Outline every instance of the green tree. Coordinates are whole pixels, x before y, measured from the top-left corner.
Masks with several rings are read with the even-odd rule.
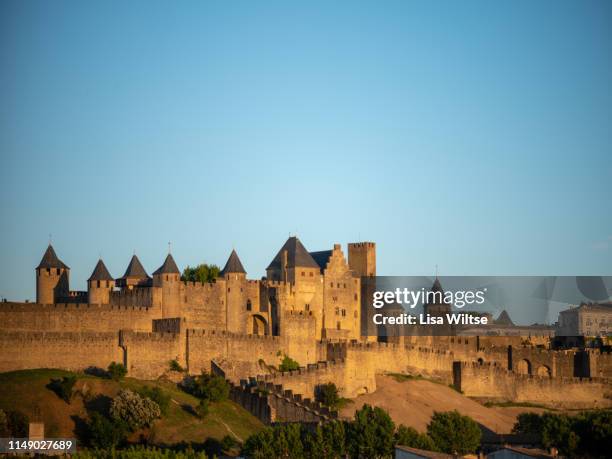
[[[243,446],[241,454],[252,459],[267,459],[276,457],[273,447],[274,437],[273,429],[272,427],[268,427],[248,437]]]
[[[395,445],[400,445],[431,451],[439,451],[432,439],[428,435],[420,433],[415,428],[400,425],[395,433],[394,441]]]
[[[87,425],[87,432],[90,445],[95,448],[107,449],[115,447],[124,441],[127,435],[127,427],[124,422],[115,420],[112,421],[97,412],[93,412]]]
[[[220,272],[220,268],[212,263],[211,265],[203,263],[193,267],[189,266],[185,267],[181,277],[181,281],[195,282],[199,282],[203,283],[212,282],[218,277]]]
[[[428,434],[441,451],[451,454],[455,453],[460,454],[473,453],[480,445],[482,433],[477,423],[470,417],[461,415],[457,410],[445,412],[434,412],[430,422],[427,427]]]
[[[324,442],[324,446],[327,457],[332,458],[343,457],[346,453],[346,434],[345,423],[341,421],[336,420],[327,423],[322,426],[322,431]]]
[[[598,410],[596,411],[584,412],[574,417],[574,424],[573,429],[577,434],[579,438],[579,445],[578,450],[582,453],[596,457],[604,457],[612,452],[612,410]]]
[[[127,373],[127,369],[123,364],[114,362],[111,362],[108,367],[107,371],[110,378],[116,381],[118,381],[122,379]]]
[[[197,397],[208,400],[210,402],[217,402],[222,401],[228,398],[230,389],[228,383],[223,377],[208,373],[203,371],[201,375],[194,379],[191,391]]]
[[[334,383],[330,382],[330,383],[321,384],[317,386],[315,390],[316,400],[325,405],[332,408],[336,408],[340,400],[339,392],[337,387]]]
[[[380,408],[364,404],[362,408],[355,413],[354,421],[349,424],[347,435],[347,447],[351,457],[362,458],[370,458],[387,457],[393,455],[393,446],[395,426],[387,412]]]

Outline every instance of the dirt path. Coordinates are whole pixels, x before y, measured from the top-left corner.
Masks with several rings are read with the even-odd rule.
[[[355,410],[361,408],[364,403],[380,407],[388,411],[396,424],[403,424],[424,432],[429,421],[434,411],[447,411],[456,409],[461,413],[471,417],[490,430],[500,433],[509,433],[512,429],[518,413],[533,410],[526,408],[522,409],[488,408],[462,395],[449,387],[439,384],[424,380],[408,380],[401,382],[396,381],[393,377],[380,375],[376,377],[377,389],[374,393],[362,395],[354,399],[354,403],[346,405],[340,412],[340,416],[352,418]]]

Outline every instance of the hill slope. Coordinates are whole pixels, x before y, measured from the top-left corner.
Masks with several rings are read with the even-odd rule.
[[[489,408],[471,399],[444,385],[421,379],[409,379],[399,382],[393,376],[376,376],[377,388],[375,392],[357,397],[352,404],[348,404],[341,410],[340,415],[344,417],[352,417],[355,410],[361,408],[364,403],[380,407],[387,410],[396,424],[402,424],[413,427],[421,432],[425,431],[427,426],[434,411],[447,411],[456,409],[461,413],[469,416],[488,429],[498,433],[509,433],[512,429],[518,413],[528,411],[543,411],[536,408],[514,408],[508,409],[497,407]]]
[[[122,388],[137,389],[144,386],[160,386],[171,396],[171,402],[166,416],[155,422],[151,429],[137,432],[137,436],[144,433],[152,444],[168,445],[184,442],[201,444],[208,439],[220,440],[226,435],[230,435],[240,441],[244,440],[251,434],[263,428],[261,422],[239,406],[229,400],[211,405],[209,413],[203,420],[194,415],[194,409],[198,403],[198,399],[178,389],[175,384],[169,381],[144,381],[127,378],[119,382],[84,374],[78,374],[78,381],[75,387],[77,392],[69,404],[58,397],[53,391],[46,387],[53,378],[60,378],[74,373],[58,370],[39,369],[12,372],[0,374],[0,410],[18,410],[26,414],[32,420],[42,420],[45,424],[45,436],[50,437],[75,437],[83,427],[88,417],[88,410],[102,410],[109,404],[111,399]],[[86,398],[80,394],[90,394]]]

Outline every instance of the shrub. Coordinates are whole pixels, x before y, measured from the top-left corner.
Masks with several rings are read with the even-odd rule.
[[[127,389],[123,389],[119,393],[112,401],[110,409],[110,414],[113,420],[124,421],[129,429],[133,431],[145,426],[151,425],[153,421],[161,416],[161,412],[159,406],[151,399],[142,397],[138,394]]]
[[[169,366],[171,371],[179,372],[183,372],[184,370],[183,368],[176,359],[169,361]]]
[[[6,417],[6,421],[8,429],[12,437],[17,438],[24,438],[28,437],[29,431],[29,417],[20,411],[16,410],[10,410],[5,412]]]
[[[4,438],[12,436],[11,435],[8,424],[8,421],[6,413],[2,410],[0,408],[0,438]]]
[[[144,386],[136,392],[143,397],[145,397],[155,402],[159,407],[162,414],[166,416],[171,400],[171,396],[162,389],[156,386],[152,387],[148,386]]]
[[[59,397],[69,404],[73,394],[73,389],[75,384],[77,380],[76,376],[72,375],[73,376],[66,376],[61,379],[52,379],[48,386],[51,390],[55,392]]]
[[[299,369],[299,363],[288,356],[286,354],[279,366],[279,371],[284,372],[288,371],[297,370]]]
[[[339,393],[338,389],[335,384],[330,382],[325,384],[318,385],[315,390],[316,400],[325,405],[332,408],[337,407],[340,401]]]
[[[461,415],[457,410],[445,412],[434,412],[430,422],[427,427],[427,432],[438,448],[442,451],[451,454],[460,454],[473,453],[479,447],[482,433],[477,423],[470,417]]]
[[[210,402],[218,402],[227,399],[229,396],[229,385],[223,377],[204,372],[202,374],[195,378],[191,386],[192,394],[199,398],[208,400]]]
[[[127,370],[125,366],[124,365],[120,363],[112,362],[108,367],[108,374],[110,378],[116,381],[118,381],[123,378],[127,374]]]
[[[204,418],[208,415],[209,411],[209,401],[206,399],[201,399],[197,407],[196,406],[196,411],[199,417],[203,419]]]
[[[123,421],[112,421],[101,414],[97,412],[93,412],[87,425],[87,432],[90,445],[95,448],[114,448],[125,440],[127,433],[127,427]]]
[[[235,447],[238,443],[235,438],[229,435],[225,435],[221,441],[221,446],[224,451],[228,451]]]

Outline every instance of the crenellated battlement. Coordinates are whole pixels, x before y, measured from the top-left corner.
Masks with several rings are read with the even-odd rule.
[[[224,330],[189,329],[186,329],[187,333],[189,337],[218,337],[229,340],[242,341],[259,341],[280,342],[280,336],[262,335],[256,335],[235,333]]]

